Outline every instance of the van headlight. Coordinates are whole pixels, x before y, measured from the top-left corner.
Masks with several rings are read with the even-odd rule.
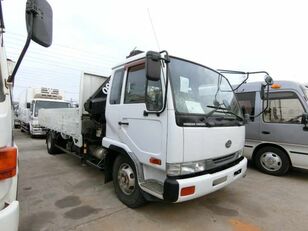
[[[206,167],[206,162],[204,159],[203,161],[189,162],[183,163],[167,164],[167,175],[172,176],[185,175],[203,171],[205,171]]]

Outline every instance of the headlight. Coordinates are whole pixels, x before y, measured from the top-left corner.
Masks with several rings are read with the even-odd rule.
[[[240,150],[236,152],[236,159],[240,158],[243,154],[243,149],[240,149]]]
[[[183,175],[190,174],[198,172],[203,171],[206,169],[206,164],[204,160],[202,161],[190,162],[178,164],[179,163],[173,164],[167,164],[167,175],[172,176]]]
[[[31,126],[34,128],[39,128],[40,127],[39,123],[37,119],[35,119],[31,121]]]
[[[234,153],[233,154],[230,158],[220,163],[215,163],[215,159],[211,159],[193,162],[180,163],[168,164],[167,162],[167,175],[170,176],[175,176],[191,174],[215,168],[216,167],[232,162],[241,157],[243,153],[243,149],[240,149],[240,150]]]

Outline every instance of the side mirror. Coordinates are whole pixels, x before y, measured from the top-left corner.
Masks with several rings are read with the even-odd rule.
[[[304,113],[302,116],[301,123],[304,124],[304,130],[307,131],[308,131],[308,113]]]
[[[52,8],[46,0],[27,0],[26,7],[26,25],[28,34],[26,42],[22,51],[17,61],[14,69],[12,73],[8,78],[7,82],[14,84],[15,76],[23,58],[30,44],[31,40],[45,47],[49,47],[52,42]]]
[[[148,51],[146,55],[146,66],[145,64],[146,72],[146,76],[148,80],[155,81],[159,81],[161,77],[161,56],[159,52],[149,51]]]
[[[267,85],[272,85],[273,84],[273,80],[271,76],[267,75],[265,77],[265,81]]]
[[[27,103],[26,106],[27,109],[30,109],[31,105],[30,103]]]
[[[37,43],[45,47],[49,47],[51,45],[52,41],[52,18],[53,14],[52,9],[48,2],[45,0],[28,0],[26,4],[26,19],[27,31],[32,40]]]

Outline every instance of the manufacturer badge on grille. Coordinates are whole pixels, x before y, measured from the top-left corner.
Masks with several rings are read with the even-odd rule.
[[[228,148],[230,148],[232,144],[232,142],[233,141],[229,140],[225,143],[225,147]]]

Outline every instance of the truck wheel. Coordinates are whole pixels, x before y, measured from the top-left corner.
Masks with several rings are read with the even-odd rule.
[[[48,153],[52,155],[53,155],[57,154],[61,152],[60,149],[58,149],[55,145],[55,141],[53,137],[51,132],[48,132],[46,139],[47,149]]]
[[[254,160],[256,167],[261,171],[268,174],[277,176],[281,176],[285,174],[289,170],[290,166],[290,162],[288,157],[286,153],[283,151],[275,147],[263,147],[257,152],[255,157]]]
[[[131,208],[136,208],[142,206],[146,201],[144,197],[137,181],[137,177],[135,167],[133,163],[129,158],[125,156],[119,155],[116,159],[113,166],[113,182],[116,194],[120,201],[126,205]]]

